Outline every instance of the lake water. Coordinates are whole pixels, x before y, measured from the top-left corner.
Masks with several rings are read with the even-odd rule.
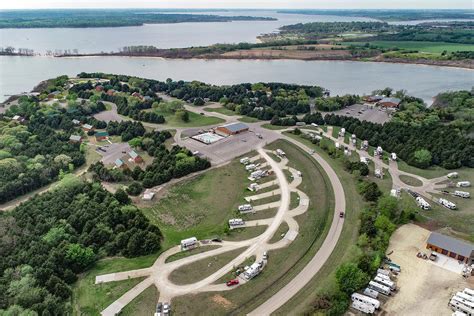
[[[29,48],[43,54],[48,50],[78,49],[80,53],[91,53],[116,51],[125,46],[138,45],[151,45],[162,48],[177,48],[195,46],[205,46],[220,43],[256,42],[259,35],[267,33],[276,32],[278,28],[284,25],[317,21],[321,22],[350,21],[373,21],[372,19],[351,17],[284,14],[280,14],[273,11],[225,11],[221,12],[192,12],[197,14],[235,15],[273,17],[279,19],[275,21],[251,21],[180,23],[172,24],[150,24],[141,26],[104,28],[49,28],[27,29],[0,29],[0,46],[11,46],[17,48]]]
[[[1,75],[0,80],[0,99],[4,100],[6,95],[29,91],[42,80],[65,74],[75,75],[81,72],[100,72],[131,75],[161,80],[168,78],[179,80],[197,80],[213,84],[233,84],[245,82],[279,82],[314,85],[319,85],[329,89],[333,95],[349,93],[367,94],[376,89],[387,87],[406,90],[412,95],[420,97],[430,103],[433,96],[442,91],[462,89],[471,89],[474,83],[474,70],[417,65],[340,61],[257,60],[207,60],[193,59],[189,60],[150,58],[104,57],[70,58],[36,57],[10,57],[2,56],[0,60]]]

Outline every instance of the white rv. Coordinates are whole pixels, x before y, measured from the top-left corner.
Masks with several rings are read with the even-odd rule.
[[[368,150],[369,146],[368,141],[366,140],[364,140],[361,145],[361,150]]]
[[[422,209],[425,210],[429,210],[431,207],[429,203],[423,198],[419,196],[417,198],[416,196],[416,201],[418,206]]]
[[[251,183],[248,188],[248,190],[253,191],[251,192],[255,191],[255,192],[259,190],[260,187],[259,186],[257,183]]]
[[[192,249],[198,246],[198,241],[196,237],[192,237],[190,238],[186,238],[188,239],[181,240],[181,250],[183,251],[187,250]]]
[[[277,155],[281,157],[284,157],[285,156],[285,152],[283,150],[279,149],[277,149],[276,152]]]
[[[451,316],[467,316],[467,314],[463,312],[461,312],[457,310],[453,312]]]
[[[454,191],[453,195],[459,197],[466,198],[470,198],[470,194],[469,192],[461,191]]]
[[[232,229],[245,226],[245,221],[243,219],[237,218],[235,219],[230,219],[229,221],[229,225],[230,229]]]
[[[380,301],[378,301],[378,300],[358,293],[354,293],[351,295],[351,299],[354,301],[358,301],[372,306],[376,309],[378,309],[380,306]]]
[[[249,157],[245,157],[240,159],[240,163],[245,165],[249,163],[250,161]]]
[[[466,301],[468,301],[474,304],[474,297],[470,295],[463,292],[458,292],[457,291],[456,296]]]
[[[455,295],[456,296],[453,296],[449,304],[450,306],[456,310],[461,311],[466,314],[469,315],[474,315],[474,303],[472,303],[461,298]]]
[[[448,174],[447,177],[451,179],[452,178],[456,178],[458,177],[458,173],[456,172],[452,172]]]
[[[380,169],[375,169],[375,177],[379,178],[383,178],[383,175]]]
[[[345,128],[341,128],[339,132],[339,136],[342,137],[344,137],[346,132]]]
[[[376,276],[374,279],[374,281],[388,287],[393,290],[397,289],[396,288],[395,283],[392,281],[387,280]]]
[[[388,276],[392,275],[391,274],[391,272],[387,270],[383,269],[377,269],[377,274],[382,274]]]
[[[456,204],[445,199],[441,198],[440,197],[439,202],[440,204],[445,207],[452,210],[456,209]]]
[[[382,156],[383,154],[383,150],[381,146],[378,146],[376,149],[375,154],[378,156]]]
[[[360,157],[360,162],[364,163],[368,165],[369,163],[369,162],[368,158],[364,157]]]
[[[336,149],[340,149],[340,147],[341,147],[339,142],[336,142],[335,145]]]
[[[249,164],[245,166],[246,171],[253,171],[256,167],[256,165],[254,164]]]
[[[396,153],[391,153],[391,157],[390,155],[391,160],[396,161],[397,159],[397,157]]]
[[[356,139],[356,135],[354,134],[352,134],[351,137],[352,140]]]
[[[472,184],[468,181],[459,181],[461,182],[457,182],[456,186],[459,187],[470,187],[471,185]]]
[[[374,290],[382,294],[387,295],[391,295],[391,289],[388,287],[379,283],[372,281],[370,281],[368,286],[369,288]]]
[[[390,277],[384,274],[378,273],[377,276],[378,277],[385,280],[390,281],[391,281]]]
[[[246,213],[253,212],[253,207],[249,204],[246,204],[238,206],[238,211],[240,211],[242,213]]]
[[[466,294],[470,295],[470,296],[474,297],[474,290],[467,288],[465,288],[463,292]]]
[[[369,288],[365,288],[363,294],[370,297],[375,299],[377,298],[379,293],[378,292],[374,290]]]
[[[250,266],[246,268],[243,274],[246,279],[249,280],[251,279],[260,273],[261,266],[260,265],[257,261]]]
[[[398,189],[391,189],[390,194],[390,196],[397,198],[401,197],[400,196],[400,190]]]
[[[375,308],[373,306],[357,301],[353,301],[351,305],[351,307],[361,312],[368,314],[372,314],[375,312]]]

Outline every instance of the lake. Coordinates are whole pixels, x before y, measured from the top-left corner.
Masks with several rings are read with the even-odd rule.
[[[0,29],[0,46],[11,46],[17,48],[29,48],[43,54],[48,50],[78,49],[79,53],[91,53],[116,51],[125,46],[140,45],[151,45],[161,48],[177,48],[195,46],[205,46],[220,43],[256,42],[259,35],[266,33],[276,32],[280,26],[298,23],[315,22],[373,21],[373,19],[352,17],[328,16],[288,14],[280,14],[273,11],[246,11],[235,10],[218,12],[192,12],[197,14],[236,15],[273,17],[279,19],[275,21],[251,21],[180,23],[172,24],[151,24],[140,26],[104,28],[49,28],[27,29]]]
[[[376,89],[387,87],[407,90],[409,94],[423,98],[428,104],[437,93],[448,90],[471,89],[474,83],[474,70],[419,65],[342,61],[259,60],[213,60],[112,57],[61,58],[45,57],[12,57],[2,56],[0,60],[1,75],[0,80],[0,100],[5,100],[7,95],[29,91],[38,83],[43,80],[65,74],[73,76],[81,72],[100,72],[131,75],[160,80],[171,78],[175,80],[197,80],[213,84],[233,84],[245,82],[280,82],[313,85],[319,85],[329,89],[333,95],[349,93],[367,94]]]

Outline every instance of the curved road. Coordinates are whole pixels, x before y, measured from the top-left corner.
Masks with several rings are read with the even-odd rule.
[[[335,200],[335,210],[332,223],[329,232],[320,248],[311,260],[296,277],[265,302],[248,315],[269,315],[282,306],[301,290],[318,272],[327,260],[336,246],[338,240],[342,231],[344,219],[339,217],[339,211],[344,211],[346,207],[345,195],[343,187],[337,175],[330,165],[318,154],[311,155],[321,166],[326,173],[329,179],[334,192]],[[281,138],[286,140],[307,151],[308,153],[311,149],[305,145],[287,136],[281,135]]]

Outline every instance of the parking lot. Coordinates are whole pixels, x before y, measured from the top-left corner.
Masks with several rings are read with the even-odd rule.
[[[114,163],[116,159],[118,159],[122,158],[127,153],[131,151],[131,149],[128,143],[110,143],[112,144],[108,144],[101,146],[105,152],[96,148],[96,152],[103,156],[101,160],[105,165],[115,164]]]
[[[354,104],[343,109],[333,112],[334,114],[344,116],[349,116],[357,118],[363,121],[367,121],[375,123],[383,124],[391,119],[389,114],[391,110],[382,109],[379,107],[374,107],[372,108],[366,105],[358,104]]]

